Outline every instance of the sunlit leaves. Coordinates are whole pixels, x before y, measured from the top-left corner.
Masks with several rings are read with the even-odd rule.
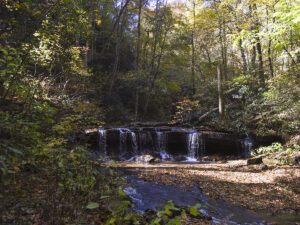
[[[95,209],[99,207],[99,203],[94,202],[90,202],[86,207],[88,209]]]

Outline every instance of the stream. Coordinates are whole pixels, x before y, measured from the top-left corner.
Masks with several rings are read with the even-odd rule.
[[[225,201],[210,199],[203,194],[200,189],[195,186],[193,188],[183,189],[177,185],[171,186],[167,186],[152,182],[147,182],[137,178],[135,175],[126,175],[127,179],[131,184],[123,190],[130,198],[134,205],[133,210],[142,213],[148,210],[157,210],[162,208],[171,200],[176,206],[185,207],[193,206],[199,203],[204,206],[198,210],[204,215],[212,217],[212,222],[215,224],[264,224],[264,219],[251,213],[241,208],[236,207]]]
[[[190,189],[177,184],[171,185],[165,185],[154,182],[145,181],[139,178],[133,173],[125,171],[125,176],[129,183],[129,185],[123,190],[130,198],[134,206],[132,210],[136,212],[143,213],[148,210],[160,210],[171,200],[176,206],[183,207],[189,207],[200,203],[203,207],[199,208],[198,211],[205,216],[212,217],[212,224],[226,224],[230,225],[235,224],[275,224],[279,224],[286,225],[291,224],[296,224],[298,218],[294,216],[281,215],[273,216],[269,216],[264,213],[260,214],[249,211],[241,207],[235,206],[229,202],[219,199],[212,199],[206,196],[196,185]]]

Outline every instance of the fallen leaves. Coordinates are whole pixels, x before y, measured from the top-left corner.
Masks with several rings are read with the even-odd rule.
[[[296,167],[288,166],[269,167],[266,171],[260,169],[261,165],[246,166],[246,160],[235,160],[227,163],[191,164],[169,163],[153,165],[149,165],[133,163],[120,163],[119,166],[123,168],[128,169],[134,172],[141,178],[148,181],[160,183],[167,185],[179,185],[180,188],[189,188],[196,184],[211,198],[218,198],[230,201],[235,205],[242,206],[252,210],[257,211],[268,209],[271,213],[286,212],[295,214],[300,207],[300,168]]]

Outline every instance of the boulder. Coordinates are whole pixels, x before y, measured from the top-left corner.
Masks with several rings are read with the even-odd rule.
[[[262,158],[263,160],[263,156],[255,156],[257,157],[253,157],[247,160],[247,165],[249,165],[262,164],[263,163]]]
[[[144,163],[159,163],[161,162],[161,158],[148,154],[144,155],[141,155],[136,157],[135,161],[137,162]]]
[[[201,158],[201,161],[205,162],[209,162],[212,161],[210,157],[209,156],[205,156]]]
[[[294,165],[299,165],[300,163],[300,152],[296,152],[294,153],[290,156],[291,158],[291,163]]]

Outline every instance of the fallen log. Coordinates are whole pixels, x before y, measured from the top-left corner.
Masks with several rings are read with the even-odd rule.
[[[217,107],[207,112],[201,116],[199,117],[198,122],[200,122],[206,118],[207,116],[216,111],[220,108]]]
[[[133,122],[128,125],[130,126],[135,126],[150,127],[166,126],[170,126],[172,124],[169,122]]]

